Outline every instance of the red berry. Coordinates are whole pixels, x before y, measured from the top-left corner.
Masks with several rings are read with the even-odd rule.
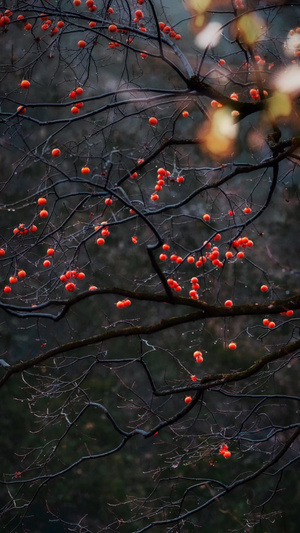
[[[293,310],[288,310],[286,313],[286,315],[290,317],[291,316],[293,316],[294,312]]]
[[[11,287],[9,286],[5,286],[3,290],[4,290],[5,293],[10,293],[11,291]]]
[[[83,272],[79,272],[77,276],[78,279],[81,280],[85,278],[85,274]]]
[[[65,285],[65,289],[70,292],[72,292],[76,290],[76,285],[74,283],[70,282]]]
[[[22,115],[26,113],[26,108],[22,105],[17,107],[17,112],[20,114],[18,115]]]
[[[18,281],[16,276],[12,276],[9,278],[9,282],[12,284],[18,283],[16,282]]]
[[[109,31],[112,32],[116,32],[117,30],[117,26],[113,24],[111,24],[108,28]]]
[[[112,205],[113,202],[111,198],[106,198],[104,203],[106,203],[104,204],[108,206]]]
[[[233,303],[231,300],[226,300],[225,302],[225,306],[228,307],[232,307]]]
[[[232,342],[230,344],[229,342],[228,348],[232,350],[235,350],[237,347],[236,343]]]
[[[81,168],[81,173],[85,175],[85,174],[89,174],[90,172],[90,168],[86,166],[85,166]]]
[[[230,458],[231,457],[231,453],[228,449],[227,451],[225,451],[223,455],[225,459],[226,458]]]
[[[204,214],[203,216],[203,220],[208,222],[209,220],[210,222],[210,215],[208,214]]]
[[[191,396],[186,396],[185,399],[185,403],[188,404],[192,401],[192,400]]]
[[[105,244],[105,240],[102,238],[100,238],[96,240],[97,244],[97,245],[101,246]]]
[[[116,303],[116,307],[119,309],[124,307],[124,302],[123,301],[119,301]]]
[[[160,254],[159,258],[161,261],[165,261],[167,259],[167,255],[165,254]]]
[[[48,216],[48,214],[47,210],[42,210],[41,212],[40,210],[39,216],[42,218],[47,218]]]
[[[82,49],[85,48],[86,44],[87,43],[83,40],[79,40],[81,41],[78,41],[78,47]]]
[[[262,285],[260,289],[262,293],[263,292],[267,292],[268,290],[268,286],[266,285]]]
[[[270,321],[268,321],[270,320],[266,318],[264,319],[263,320],[263,325],[268,326]]]
[[[79,112],[79,108],[77,106],[73,106],[71,109],[72,114],[78,114]]]
[[[0,257],[3,257],[5,254],[5,250],[1,248],[0,249]]]
[[[49,256],[53,256],[55,251],[53,248],[49,248],[47,251],[47,255]]]
[[[20,84],[20,87],[26,89],[28,89],[30,86],[30,82],[27,80],[22,80]]]
[[[152,126],[156,126],[158,121],[155,117],[150,117],[149,122],[150,125]]]
[[[196,375],[191,375],[191,379],[194,383],[195,381],[196,383],[197,379]]]
[[[186,118],[187,117],[189,116],[189,112],[185,110],[185,111],[182,112],[182,116]]]
[[[61,153],[60,149],[56,148],[52,150],[52,156],[54,157],[58,157],[62,154]]]
[[[202,357],[202,352],[198,350],[194,352],[193,355],[194,358],[201,357]]]
[[[41,197],[42,198],[39,198],[37,203],[38,203],[39,206],[43,206],[47,204],[47,200],[45,198]]]
[[[20,279],[24,279],[26,277],[26,273],[25,270],[21,270],[18,272],[18,276]]]
[[[49,260],[45,260],[43,263],[43,266],[47,268],[51,266],[51,262]]]
[[[151,200],[153,201],[157,201],[159,198],[159,196],[155,193],[151,195]]]
[[[268,325],[269,328],[272,329],[275,327],[275,322],[271,321],[270,321]]]

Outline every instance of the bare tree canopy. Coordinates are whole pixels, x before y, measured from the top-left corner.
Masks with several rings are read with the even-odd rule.
[[[95,533],[107,531],[177,533],[202,532],[295,533],[299,531],[297,511],[300,448],[299,399],[300,302],[299,197],[300,9],[298,3],[272,0],[13,0],[0,8],[1,55],[0,134],[1,283],[0,288],[1,336],[0,373],[3,467],[0,483],[0,523],[6,533],[64,532]]]

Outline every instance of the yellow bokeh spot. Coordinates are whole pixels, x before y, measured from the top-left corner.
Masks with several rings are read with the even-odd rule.
[[[276,91],[272,97],[268,99],[268,110],[275,118],[280,117],[286,117],[290,115],[292,111],[292,106],[290,96],[287,94],[282,92]]]
[[[191,10],[198,12],[196,13],[201,13],[205,12],[208,7],[210,6],[211,2],[211,0],[188,0],[187,4],[187,8]]]
[[[218,157],[223,157],[230,154],[234,147],[234,141],[238,132],[238,128],[237,124],[234,124],[234,120],[229,109],[225,108],[217,109],[212,112],[211,121],[206,127],[199,132],[199,137],[204,144],[207,151]]]
[[[198,15],[195,17],[194,24],[195,26],[199,28],[201,28],[204,24],[205,20],[205,16],[203,15]]]
[[[249,13],[251,14],[246,14],[242,16],[238,23],[238,29],[244,40],[247,44],[252,45],[261,39],[265,32],[265,25],[263,20],[254,13]]]

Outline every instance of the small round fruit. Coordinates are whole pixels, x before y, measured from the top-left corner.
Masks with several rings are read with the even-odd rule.
[[[11,287],[9,286],[5,286],[3,290],[4,290],[4,293],[10,293],[11,291]]]
[[[201,357],[202,357],[202,352],[198,350],[193,353],[194,358]]]
[[[39,216],[42,218],[47,218],[48,216],[48,211],[44,209],[45,210],[40,211]]]
[[[260,289],[262,293],[263,292],[267,292],[268,290],[268,286],[266,285],[262,285]]]
[[[117,26],[114,24],[110,24],[108,28],[109,32],[113,33],[117,31]]]
[[[85,48],[86,44],[87,43],[83,40],[79,40],[78,43],[78,47],[82,49]]]
[[[124,302],[123,301],[119,301],[116,303],[116,307],[119,309],[124,307]]]
[[[230,344],[229,342],[228,348],[231,350],[235,350],[237,347],[236,343],[232,342]]]
[[[269,319],[265,318],[264,320],[263,318],[263,325],[268,326],[270,322]]]
[[[150,125],[152,126],[156,126],[158,121],[155,117],[150,117],[149,122]]]
[[[53,248],[49,248],[47,251],[47,255],[51,257],[54,255],[55,251]]]
[[[185,111],[182,112],[182,116],[185,118],[189,116],[189,112],[185,110]]]
[[[186,404],[189,404],[192,400],[191,396],[186,396],[184,401],[185,401]]]
[[[224,305],[227,307],[232,307],[233,303],[231,300],[226,300]]]
[[[96,242],[97,244],[97,245],[101,246],[105,244],[105,240],[102,238],[98,238]]]
[[[58,157],[62,154],[61,153],[60,149],[56,148],[52,150],[52,156],[54,157]]]
[[[71,109],[72,114],[78,114],[79,112],[79,108],[77,106],[73,106]]]
[[[24,89],[28,89],[30,86],[30,82],[27,80],[22,80],[20,84],[20,87]]]
[[[83,280],[85,278],[85,274],[83,272],[79,272],[77,276],[77,277],[79,280]]]
[[[45,260],[43,263],[43,265],[46,269],[47,268],[51,266],[51,262],[49,260]]]
[[[210,215],[206,213],[203,215],[203,220],[207,222],[210,221]]]
[[[20,279],[24,279],[26,277],[26,273],[25,270],[21,270],[18,272],[18,276]]]
[[[153,201],[157,201],[159,198],[158,194],[154,193],[151,195],[151,200]]]
[[[26,108],[22,105],[17,107],[17,111],[19,115],[22,115],[26,113]]]
[[[224,451],[223,456],[225,458],[230,458],[231,456],[231,452],[229,450],[225,450],[227,451]]]
[[[11,276],[9,279],[9,283],[14,284],[18,282],[16,281],[18,281],[16,276]]]
[[[39,201],[37,202],[39,206],[43,206],[47,204],[47,202],[46,198],[41,197],[37,200]]]
[[[5,250],[1,248],[0,249],[0,257],[3,257],[5,254]]]
[[[196,383],[197,379],[196,375],[191,375],[191,379],[194,383],[195,381]]]
[[[72,292],[76,290],[76,287],[74,283],[70,282],[65,285],[65,289],[70,292]]]
[[[270,321],[268,325],[269,328],[272,329],[275,327],[275,322],[271,321]]]
[[[81,173],[85,175],[90,173],[90,168],[86,166],[85,166],[81,168]]]

